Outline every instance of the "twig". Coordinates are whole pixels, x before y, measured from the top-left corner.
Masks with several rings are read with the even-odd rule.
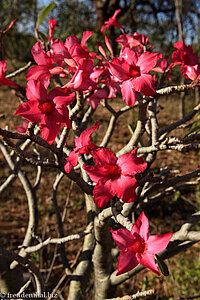
[[[7,188],[12,181],[12,180],[16,178],[18,176],[15,174],[10,174],[7,178],[3,184],[1,184],[0,189],[0,193],[2,193],[5,188]]]
[[[83,93],[81,92],[76,92],[76,99],[77,101],[75,107],[70,110],[69,115],[70,120],[72,120],[78,113],[83,108],[85,100],[83,97]]]
[[[31,282],[31,279],[29,279],[21,288],[17,294],[19,295],[23,293],[29,286]]]
[[[59,155],[60,151],[54,144],[51,145],[39,136],[35,135],[22,134],[15,132],[14,132],[0,128],[0,135],[7,138],[17,139],[21,140],[25,140],[29,139],[34,142],[47,149],[48,149],[54,153]]]
[[[15,71],[7,75],[6,78],[10,78],[14,77],[27,70],[33,63],[30,61],[23,67],[22,67]]]
[[[127,217],[125,217],[117,211],[115,207],[114,206],[112,210],[114,215],[114,216],[117,222],[127,229],[127,230],[131,231],[131,229],[133,225]]]
[[[194,181],[196,182],[191,182],[180,184],[175,185],[165,189],[165,190],[159,193],[154,196],[145,198],[143,201],[138,204],[137,208],[142,209],[146,208],[161,200],[165,197],[176,192],[177,191],[184,190],[184,189],[188,190],[188,189],[193,187],[197,185],[198,183],[198,181]],[[161,204],[162,206],[162,201]]]
[[[107,145],[109,142],[114,131],[114,130],[118,117],[117,115],[112,115],[110,119],[110,121],[106,132],[100,145],[100,147],[107,147]]]
[[[128,300],[140,298],[152,295],[155,293],[155,289],[150,289],[150,290],[139,292],[139,290],[136,294],[132,295],[127,295],[122,297],[112,298],[108,300],[111,300]],[[107,300],[109,299],[105,299]]]
[[[156,94],[163,95],[170,95],[168,94],[179,92],[177,93],[185,91],[192,88],[193,87],[195,87],[191,84],[186,84],[184,85],[170,86],[156,90]]]
[[[54,207],[56,215],[58,227],[59,235],[60,239],[64,237],[64,233],[62,220],[59,209],[57,201],[57,190],[60,183],[63,177],[63,175],[62,173],[58,173],[56,177],[56,179],[53,185],[53,191],[51,200],[52,200]],[[68,274],[71,274],[70,266],[68,260],[66,256],[65,249],[64,245],[61,243],[59,248],[64,268]]]
[[[161,130],[159,132],[159,137],[162,137],[163,134],[168,133],[176,128],[181,125],[192,119],[200,110],[200,104],[198,104],[190,113],[180,120],[177,121],[167,126]]]
[[[200,211],[199,211],[195,213],[181,226],[180,230],[175,233],[172,238],[171,241],[191,241],[195,242],[200,241],[200,232],[196,231],[189,231],[192,226],[200,220]]]
[[[70,283],[68,299],[80,299],[83,295],[84,291],[84,287],[88,284],[88,282],[90,275],[90,268],[95,244],[94,233],[92,232],[84,237],[82,252],[79,259],[79,263],[77,264],[76,268],[73,273],[72,278]],[[88,217],[88,225],[91,224],[92,228],[94,223],[94,218],[96,210],[96,206],[92,200],[92,196],[85,194],[86,209]]]
[[[27,197],[28,202],[29,214],[29,219],[25,237],[23,242],[23,246],[29,246],[30,243],[32,239],[32,232],[35,232],[37,225],[37,204],[35,194],[33,191],[32,187],[26,175],[20,170],[18,172],[18,176],[22,184]],[[13,170],[15,166],[12,160],[6,147],[3,143],[0,142],[0,147],[3,154],[11,170]],[[26,256],[26,254],[22,249],[19,253],[19,255],[24,256]],[[16,265],[15,261],[11,264],[11,268],[14,268]]]
[[[118,157],[125,153],[129,152],[133,150],[134,146],[136,146],[140,138],[143,134],[145,130],[146,116],[146,114],[147,104],[143,104],[142,102],[143,101],[139,99],[139,106],[138,119],[135,131],[130,140],[125,147],[124,147],[117,153],[117,157]]]
[[[28,153],[24,151],[19,147],[11,141],[10,140],[9,138],[5,137],[3,137],[3,139],[7,145],[11,147],[20,157],[24,159],[28,162],[34,165],[39,166],[48,167],[52,167],[57,168],[55,162],[47,160],[46,161],[38,159],[34,157]]]
[[[161,182],[163,183],[158,183],[154,185],[148,189],[147,189],[143,195],[141,195],[141,200],[142,200],[152,193],[160,189],[161,188],[167,188],[171,186],[173,187],[176,184],[180,182],[184,182],[190,180],[192,178],[197,177],[200,173],[200,169],[198,169],[194,171],[187,174],[181,176],[177,176],[167,181]]]
[[[50,237],[44,241],[34,246],[31,246],[27,247],[21,246],[23,247],[25,252],[28,253],[32,253],[38,251],[47,246],[51,244],[56,244],[58,245],[63,244],[70,241],[77,240],[82,238],[86,235],[92,232],[92,227],[90,226],[86,228],[86,230],[79,233],[70,235],[65,237],[59,238],[50,238]]]
[[[43,281],[41,275],[39,271],[27,258],[21,257],[21,256],[17,254],[12,251],[4,249],[0,247],[0,255],[5,256],[20,264],[29,270],[29,272],[33,274],[35,280],[37,291],[38,294],[42,294],[42,293],[44,289],[43,285]]]

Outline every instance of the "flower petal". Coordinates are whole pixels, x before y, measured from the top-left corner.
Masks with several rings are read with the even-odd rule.
[[[133,80],[127,80],[123,82],[121,88],[122,95],[123,99],[123,101],[125,101],[127,105],[131,107],[134,106],[136,99],[136,93],[134,89],[133,88],[133,83],[132,85]]]
[[[46,140],[49,144],[52,144],[54,142],[57,135],[60,129],[60,124],[56,123],[53,118],[52,118],[50,114],[46,119],[46,120],[40,123],[40,128],[42,136],[42,138]]]
[[[19,106],[14,114],[15,115],[20,115],[27,119],[30,122],[34,123],[38,123],[42,121],[43,119],[43,115],[38,107],[38,101],[30,101],[23,103],[19,105]]]
[[[112,166],[116,165],[117,159],[117,158],[114,152],[107,148],[99,148],[92,154],[95,162],[100,164],[103,165],[103,164],[112,165]]]
[[[156,64],[158,59],[160,59],[162,57],[160,53],[154,53],[147,51],[143,53],[142,53],[139,58],[137,64],[137,66],[140,66],[141,73],[147,73],[153,69],[153,66],[154,68]]]
[[[111,233],[113,238],[117,244],[118,247],[122,250],[124,250],[132,245],[133,241],[133,239],[130,231],[126,229],[122,228],[119,229],[114,231],[111,228]]]
[[[134,175],[137,173],[143,172],[146,168],[147,167],[147,163],[145,163],[143,158],[142,157],[138,157],[131,152],[132,153],[127,153],[120,156],[118,159],[117,163],[120,167],[123,175]]]
[[[85,169],[89,175],[92,180],[93,181],[97,183],[98,183],[99,180],[104,179],[109,179],[109,177],[107,175],[108,171],[108,167],[104,165],[103,166],[98,164],[94,166],[89,166],[83,165],[83,169]]]
[[[49,88],[48,87],[50,83],[50,79],[52,75],[50,74],[49,69],[46,65],[38,65],[30,68],[29,72],[27,73],[26,78],[27,81],[32,80],[40,80],[41,82],[45,87],[45,88]]]
[[[147,96],[151,96],[155,95],[156,92],[155,91],[153,81],[153,77],[149,74],[141,74],[141,76],[139,77],[134,78],[132,81],[133,89],[134,87],[135,91],[141,92],[143,94]]]
[[[30,80],[29,80],[27,84],[26,91],[26,93],[27,99],[35,101],[44,102],[48,100],[47,93],[45,88],[40,81]]]
[[[148,238],[149,230],[149,222],[145,214],[144,213],[143,211],[135,223],[132,227],[131,232],[132,236],[135,233],[139,234],[144,240],[146,242]]]
[[[52,65],[51,64],[50,60],[46,59],[44,49],[43,51],[42,46],[40,42],[39,41],[35,43],[32,48],[31,52],[35,61],[38,65],[44,65],[48,64]]]
[[[119,256],[118,263],[118,267],[117,265],[118,270],[119,271],[115,274],[118,275],[128,272],[136,267],[139,263],[136,257],[137,256],[134,256],[132,252],[126,251],[121,251]]]
[[[155,262],[154,255],[150,255],[146,253],[147,254],[140,255],[142,256],[138,255],[137,258],[139,263],[143,266],[148,268],[157,275],[159,276],[160,274],[158,267],[157,267]]]
[[[130,79],[129,72],[129,65],[125,60],[124,58],[113,58],[112,62],[109,64],[111,73],[121,81],[127,80]]]
[[[137,197],[135,191],[135,190],[137,186],[137,180],[134,178],[130,176],[127,176],[121,175],[119,178],[112,181],[111,182],[111,186],[113,193],[114,194],[118,196],[121,200],[127,203],[134,202]]]
[[[95,130],[96,131],[99,127],[99,123],[97,122],[96,121],[95,125],[85,130],[81,133],[80,137],[79,137],[75,139],[75,143],[76,147],[91,146],[95,145],[91,142],[91,136]]]
[[[109,200],[113,198],[113,196],[110,190],[110,185],[109,181],[102,180],[97,183],[97,184],[94,188],[93,193],[94,197],[93,200],[98,207],[101,208],[106,206]]]
[[[151,254],[155,254],[159,253],[165,249],[166,249],[167,246],[169,242],[172,237],[173,234],[171,233],[166,233],[168,234],[155,235],[149,236],[148,240],[146,241],[147,247],[147,253]]]

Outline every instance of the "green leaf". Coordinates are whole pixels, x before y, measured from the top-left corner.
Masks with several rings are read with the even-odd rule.
[[[169,271],[167,266],[160,256],[156,255],[155,256],[158,266],[159,269],[164,276],[169,276]]]
[[[39,15],[36,26],[36,30],[37,29],[46,16],[49,14],[56,5],[56,3],[55,2],[51,2],[50,4],[43,8],[43,9]]]

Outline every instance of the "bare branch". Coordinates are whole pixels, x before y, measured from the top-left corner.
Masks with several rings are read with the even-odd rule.
[[[117,120],[118,116],[114,115],[112,115],[110,119],[109,125],[106,132],[100,145],[100,147],[107,147],[107,145],[109,142],[114,130]]]
[[[159,137],[162,137],[162,135],[168,133],[176,128],[181,125],[192,119],[200,110],[200,104],[198,104],[190,113],[180,120],[177,121],[167,126],[159,131]]]
[[[6,78],[11,78],[16,76],[27,70],[33,63],[30,61],[23,67],[22,67],[15,71],[7,75]]]
[[[139,106],[138,119],[135,131],[127,145],[120,150],[117,154],[118,157],[125,153],[129,152],[133,150],[134,146],[136,146],[140,138],[144,132],[145,131],[146,115],[147,103],[145,104],[142,103],[142,100],[139,100]]]
[[[106,299],[107,300],[128,300],[140,298],[152,295],[155,293],[155,289],[150,289],[150,290],[139,292],[139,290],[136,294],[132,295],[128,295],[121,297]]]
[[[31,185],[26,175],[20,170],[18,172],[18,176],[22,184],[27,197],[28,202],[29,214],[29,218],[28,225],[25,237],[23,242],[23,246],[29,246],[30,243],[32,239],[32,232],[35,232],[37,225],[37,221],[36,223],[37,217],[37,207],[35,193],[34,193]],[[5,145],[4,144],[0,142],[0,147],[3,154],[11,170],[13,170],[15,166],[13,162]],[[26,254],[22,249],[19,253],[19,255],[24,256],[26,256]],[[16,264],[14,263],[10,267],[14,268]]]
[[[180,182],[184,182],[190,180],[192,178],[197,177],[200,173],[200,169],[198,169],[194,171],[187,174],[181,176],[177,176],[167,181],[161,182],[163,183],[158,183],[154,185],[148,189],[147,189],[143,195],[141,195],[141,200],[145,198],[152,193],[160,189],[161,188],[167,188],[171,186],[173,187],[176,184]]]
[[[14,178],[15,179],[17,177],[16,174],[10,174],[5,181],[0,187],[0,193],[2,193],[5,188],[7,188]]]
[[[47,246],[51,244],[56,244],[58,245],[63,244],[70,241],[77,240],[81,239],[82,238],[86,235],[92,232],[92,228],[91,225],[87,227],[86,230],[79,233],[70,235],[65,237],[59,238],[50,238],[50,237],[44,241],[36,245],[27,247],[23,247],[25,252],[28,253],[32,253],[38,251]]]
[[[43,280],[39,271],[27,258],[22,257],[14,252],[9,250],[4,249],[0,247],[0,255],[7,257],[20,264],[29,270],[29,272],[33,274],[35,280],[37,291],[38,294],[42,294],[42,293],[44,290],[43,284]]]
[[[51,200],[52,200],[54,207],[56,215],[58,227],[59,235],[60,238],[63,238],[64,236],[63,224],[59,209],[57,201],[57,190],[60,183],[63,177],[63,175],[62,173],[58,173],[56,177],[56,179],[53,185],[53,191]],[[63,265],[67,274],[71,274],[70,266],[68,260],[66,256],[64,244],[60,243],[60,248],[59,246],[60,254],[62,259]]]
[[[172,93],[181,92],[188,90],[192,88],[194,88],[193,84],[186,84],[184,85],[170,86],[156,90],[156,93],[160,95],[168,95]]]

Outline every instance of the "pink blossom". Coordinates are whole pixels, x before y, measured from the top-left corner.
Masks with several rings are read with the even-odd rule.
[[[78,162],[78,157],[80,154],[89,153],[96,150],[99,147],[94,144],[93,144],[91,140],[91,136],[95,130],[96,131],[99,127],[99,123],[97,121],[96,124],[92,127],[89,128],[85,130],[81,133],[80,137],[76,138],[75,139],[75,149],[71,152],[67,158],[66,157],[67,162],[64,167],[65,170],[68,174],[71,170],[71,166],[76,166]]]
[[[34,59],[37,64],[37,66],[35,66],[31,67],[27,75],[26,76],[26,80],[40,80],[45,87],[46,88],[48,87],[50,83],[50,79],[53,75],[58,74],[65,72],[63,68],[59,66],[55,66],[54,63],[60,64],[62,60],[62,58],[60,55],[56,55],[52,56],[46,54],[44,50],[43,51],[42,46],[40,42],[35,42],[37,43],[33,46],[31,51]]]
[[[170,81],[171,79],[170,74],[173,67],[176,67],[174,66],[178,64],[177,63],[173,63],[169,65],[168,62],[169,59],[168,56],[164,56],[162,60],[157,62],[158,67],[153,68],[152,71],[163,73],[167,73],[167,76]]]
[[[199,81],[200,76],[199,71],[199,66],[198,64],[193,66],[187,65],[182,66],[182,72],[186,79],[190,79],[194,81]]]
[[[106,28],[107,30],[110,26],[114,26],[118,28],[121,28],[122,26],[121,24],[117,23],[116,19],[117,15],[121,12],[121,9],[119,9],[115,11],[113,16],[108,19],[109,20],[104,22],[105,25],[101,28],[101,32],[103,32]]]
[[[58,87],[51,90],[48,95],[44,86],[38,81],[31,80],[27,83],[26,94],[28,101],[19,105],[14,115],[21,115],[29,121],[33,123],[39,123],[40,129],[42,136],[49,144],[53,143],[60,129],[60,126],[67,127],[71,127],[67,106],[73,101],[74,97],[74,93],[70,93],[67,89],[63,89]]]
[[[194,65],[198,64],[198,55],[197,53],[193,53],[193,49],[191,45],[187,46],[185,44],[183,41],[180,41],[176,43],[175,42],[174,47],[178,49],[178,50],[172,53],[172,62],[177,62],[182,63],[188,65]]]
[[[93,109],[96,109],[102,99],[107,99],[108,97],[108,93],[103,89],[96,89],[91,96],[87,98],[87,101],[91,103]]]
[[[94,197],[93,199],[95,203],[98,207],[105,207],[109,200],[116,195],[125,202],[132,202],[136,199],[136,195],[135,190],[137,186],[137,180],[133,176],[137,173],[143,172],[146,168],[147,164],[145,163],[143,158],[136,157],[136,153],[137,149],[135,149],[130,153],[124,154],[118,158],[116,156],[110,149],[104,148],[99,148],[92,153],[96,166],[89,166],[83,165],[83,167],[87,172],[92,180],[97,183],[94,189],[93,193]]]
[[[49,22],[49,37],[52,38],[56,25],[56,20],[52,19],[50,19]]]
[[[169,242],[172,237],[172,233],[163,234],[159,235],[153,235],[149,236],[149,222],[147,218],[143,211],[135,223],[133,225],[131,231],[123,228],[115,231],[111,230],[112,236],[121,250],[119,257],[118,264],[118,272],[115,274],[118,275],[128,272],[133,269],[139,264],[143,266],[148,268],[157,275],[161,275],[160,274],[159,270],[155,263],[154,256],[165,249]]]
[[[123,50],[126,47],[128,47],[136,52],[141,53],[145,46],[149,45],[149,40],[147,36],[143,34],[139,34],[136,32],[135,31],[134,35],[130,35],[126,34],[122,35],[116,39],[119,45],[123,46]]]
[[[152,96],[156,93],[154,88],[152,75],[148,74],[153,68],[156,64],[157,60],[161,58],[161,53],[152,53],[147,51],[139,55],[127,47],[123,50],[122,54],[119,58],[115,58],[111,61],[110,66],[111,73],[119,79],[122,83],[121,88],[122,95],[124,100],[128,106],[134,106],[136,99],[136,91],[140,92],[147,96]]]
[[[71,67],[74,68],[76,67],[76,63],[69,52],[68,48],[64,46],[62,42],[58,39],[57,38],[54,42],[53,40],[52,47],[53,51],[56,55],[60,55],[62,58],[62,64],[66,64]],[[76,39],[74,42],[75,43]]]
[[[84,91],[90,89],[88,88],[94,89],[97,87],[96,83],[92,77],[93,73],[94,63],[92,59],[88,59],[84,58],[86,59],[80,59],[79,61],[79,65],[73,77],[72,78],[64,87],[66,87],[75,91]]]

